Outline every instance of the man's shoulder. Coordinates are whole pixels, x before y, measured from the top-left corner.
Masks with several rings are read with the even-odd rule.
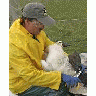
[[[20,19],[17,19],[17,21],[16,19],[12,25],[9,30],[9,35],[11,36],[12,34],[15,38],[16,35],[17,37],[21,35],[24,36],[25,34],[24,33],[26,30],[22,27],[24,26],[20,25]]]
[[[9,34],[15,33],[19,33],[17,32],[21,30],[19,30],[20,26],[20,22],[19,24],[20,19],[18,19],[14,21],[9,30]]]

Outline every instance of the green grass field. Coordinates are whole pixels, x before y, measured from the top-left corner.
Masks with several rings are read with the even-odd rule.
[[[75,50],[80,53],[83,52],[87,52],[87,0],[16,0],[18,1],[13,0],[9,0],[9,1],[11,5],[12,6],[19,11],[28,3],[31,2],[39,2],[43,3],[46,7],[46,8],[48,15],[49,15],[56,20],[56,24],[53,26],[48,27],[47,25],[45,28],[45,33],[48,34],[49,37],[52,41],[61,40],[64,42],[66,42],[71,44],[71,46],[67,47],[64,48],[64,52],[65,51],[69,54],[74,52]],[[10,25],[12,21],[11,15],[10,18]],[[18,13],[21,17],[21,12],[17,12],[17,15]],[[77,19],[78,20],[73,20],[73,19]]]
[[[64,51],[66,51],[69,55],[69,53],[73,53],[75,50],[80,53],[83,52],[87,52],[87,22],[88,21],[84,20],[79,21],[81,20],[75,21],[71,20],[66,22],[65,23],[61,21],[62,22],[58,21],[57,24],[50,28],[45,28],[46,35],[47,33],[49,37],[52,41],[63,40],[61,41],[66,42],[70,44],[71,44],[71,46],[65,47],[64,46]]]

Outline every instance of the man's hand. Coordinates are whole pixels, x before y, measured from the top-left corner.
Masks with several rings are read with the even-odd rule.
[[[47,47],[44,51],[44,53],[42,57],[42,60],[46,60],[47,57],[49,53],[49,48]]]
[[[81,80],[77,77],[73,77],[69,75],[63,74],[61,75],[62,77],[63,82],[66,82],[67,86],[67,88],[74,87],[72,86],[77,86],[80,81],[81,83]]]

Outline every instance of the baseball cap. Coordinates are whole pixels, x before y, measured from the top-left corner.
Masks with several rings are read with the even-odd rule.
[[[39,3],[35,2],[37,3],[29,3],[24,7],[22,15],[27,18],[36,18],[37,20],[41,22],[45,25],[50,25],[55,24],[55,20],[48,15],[47,15],[45,7],[43,4]]]

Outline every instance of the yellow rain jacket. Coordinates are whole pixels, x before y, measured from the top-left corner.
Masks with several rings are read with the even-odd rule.
[[[53,44],[53,42],[49,40],[45,33],[43,32],[45,31],[41,31],[39,35],[37,35],[37,40],[38,38],[39,42],[31,37],[34,37],[21,25],[20,24],[20,19],[17,19],[12,25],[10,28],[9,33],[9,87],[10,91],[16,94],[17,93],[19,93],[24,92],[24,91],[32,86],[36,86],[49,87],[49,88],[58,90],[61,82],[61,72],[57,71],[51,71],[49,72],[43,71],[40,61],[42,58],[43,53],[45,45],[46,46],[50,46],[48,45]]]

